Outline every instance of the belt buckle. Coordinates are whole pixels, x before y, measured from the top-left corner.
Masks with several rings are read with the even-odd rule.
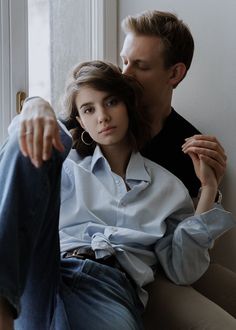
[[[81,259],[85,259],[85,256],[82,254],[80,254],[79,249],[80,248],[73,250],[71,256],[70,257],[80,258]]]
[[[78,248],[77,248],[72,251],[67,252],[65,256],[65,258],[69,258],[73,257],[78,258],[84,260],[89,258],[93,260],[95,259],[95,254],[91,247],[80,247]]]

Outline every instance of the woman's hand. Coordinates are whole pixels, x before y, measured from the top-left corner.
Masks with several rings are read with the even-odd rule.
[[[214,171],[216,178],[218,186],[219,185],[224,175],[226,169],[227,157],[223,148],[219,142],[216,138],[212,136],[202,135],[195,135],[185,140],[186,141],[182,147],[183,152],[188,154],[193,153],[199,156],[198,157],[202,156],[202,160],[204,160],[204,163],[211,167]]]
[[[209,166],[206,160],[208,160],[207,156],[200,154],[196,154],[192,152],[188,152],[188,153],[192,160],[194,166],[195,172],[201,183],[201,193],[196,209],[195,214],[200,214],[209,210],[213,207],[217,191],[218,183],[217,178],[215,172],[211,166]]]
[[[211,187],[217,191],[218,183],[217,178],[215,174],[215,172],[207,163],[207,157],[201,154],[195,154],[191,152],[188,153],[192,160],[196,174],[201,183],[201,188],[207,187]]]
[[[200,214],[209,210],[213,207],[215,199],[217,193],[217,189],[219,184],[222,179],[226,169],[226,162],[227,158],[223,148],[216,138],[214,137],[202,135],[194,135],[193,137],[186,139],[185,143],[182,147],[184,153],[188,154],[191,158],[194,166],[195,172],[201,183],[201,193],[196,209],[196,214]]]
[[[62,152],[64,149],[64,147],[60,140],[59,131],[59,126],[54,112],[52,108],[49,103],[44,100],[40,98],[34,98],[27,101],[23,106],[22,111],[20,115],[20,120],[19,143],[21,151],[25,157],[29,157],[31,161],[36,167],[40,167],[43,161],[47,160],[51,157],[52,147],[56,148],[58,151]]]

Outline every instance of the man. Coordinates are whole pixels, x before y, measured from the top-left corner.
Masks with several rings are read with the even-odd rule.
[[[152,139],[142,152],[145,156],[159,163],[171,171],[184,182],[193,198],[198,194],[199,183],[196,178],[191,160],[192,152],[199,153],[214,170],[220,183],[226,167],[226,157],[222,147],[215,137],[199,135],[199,131],[173,110],[171,104],[173,91],[185,76],[190,66],[193,54],[194,44],[190,31],[177,17],[169,13],[153,11],[144,13],[135,17],[127,17],[122,24],[126,36],[121,53],[124,73],[134,76],[144,87],[144,93],[143,102],[145,110],[152,121]],[[20,147],[25,156],[29,156],[36,166],[40,166],[43,160],[47,160],[50,156],[52,145],[61,152],[62,148],[59,137],[59,130],[53,113],[48,103],[41,99],[35,98],[25,103],[21,117]],[[173,284],[163,276],[159,275],[157,281],[150,287],[152,312],[151,326],[156,329],[159,324],[164,329],[187,329],[196,325],[206,306],[206,299],[191,287],[187,288],[187,296],[193,298],[197,310],[193,308],[191,312],[191,320],[186,321],[180,315],[174,315],[176,310],[183,308],[185,313],[190,313],[188,300],[184,298],[186,288],[180,287]],[[205,319],[209,321],[211,329],[217,329],[216,324],[219,320],[218,315],[223,319],[229,330],[234,321],[231,316],[218,307],[217,314],[213,308],[212,321],[208,314]],[[178,303],[174,307],[166,301],[166,296],[172,298],[173,291]],[[161,316],[164,307],[168,316],[163,320]],[[47,114],[46,119],[42,119],[41,114]],[[44,140],[42,149],[39,140]],[[153,313],[156,318],[153,322]],[[34,125],[34,132],[31,131]]]
[[[122,25],[126,35],[123,47],[120,54],[123,62],[123,72],[136,78],[144,88],[144,95],[143,100],[144,108],[152,122],[152,134],[153,138],[143,151],[144,156],[160,164],[169,170],[182,180],[193,198],[198,195],[199,183],[196,177],[190,157],[184,153],[187,146],[189,155],[193,151],[205,156],[208,163],[215,169],[219,183],[226,169],[226,156],[222,147],[215,137],[200,135],[200,132],[176,112],[171,106],[173,91],[185,76],[191,64],[194,48],[194,43],[191,33],[185,24],[172,14],[154,11],[150,11],[134,17],[130,16],[123,20]],[[53,143],[58,141],[58,129],[51,123],[45,127],[44,157],[37,141],[36,134],[34,134],[34,148],[29,144],[29,150],[25,150],[37,164],[41,164],[42,160],[47,158],[50,153],[51,144],[50,139],[46,138],[47,134],[54,137]],[[22,134],[25,130],[31,130],[29,115],[33,112],[48,111],[48,116],[52,116],[52,121],[56,119],[51,113],[49,104],[41,98],[33,98],[24,104],[22,116]],[[25,146],[27,140],[33,138],[23,134],[19,141]],[[185,146],[182,153],[182,146],[185,142],[185,138],[190,138]]]
[[[199,183],[195,175],[191,159],[191,151],[198,152],[203,156],[214,169],[220,182],[226,168],[226,156],[222,147],[214,137],[200,135],[199,131],[176,112],[171,105],[173,91],[184,78],[191,64],[194,50],[194,43],[191,33],[186,25],[173,14],[155,11],[148,11],[137,15],[126,17],[122,22],[122,27],[126,37],[120,54],[123,62],[123,72],[136,78],[144,86],[144,105],[145,109],[152,119],[152,139],[142,152],[146,157],[160,164],[179,177],[188,188],[190,195],[194,198],[198,196]],[[220,329],[223,325],[229,329],[235,327],[236,321],[224,311],[191,287],[179,287],[171,283],[163,276],[157,276],[157,280],[149,286],[150,302],[144,318],[149,329],[156,329],[157,324],[163,329],[187,329],[192,328],[201,329],[207,325],[209,329]],[[236,312],[232,305],[232,295],[229,291],[236,288],[236,278],[235,274],[218,265],[212,265],[200,281],[196,285],[199,291],[211,296],[206,289],[209,285],[209,278],[217,293],[223,281],[229,283],[224,288],[224,292],[219,293],[218,297],[213,297],[216,303],[218,303],[235,317]],[[218,298],[227,295],[226,291],[230,296],[229,301]],[[188,155],[184,154],[188,147]]]
[[[154,11],[150,11],[136,16],[129,16],[124,19],[122,23],[122,27],[126,35],[123,47],[120,54],[123,62],[123,72],[136,78],[144,86],[144,104],[147,112],[151,115],[152,121],[152,132],[153,138],[143,151],[144,156],[158,163],[169,170],[182,180],[189,190],[191,196],[196,197],[198,193],[199,183],[194,174],[191,159],[183,153],[181,147],[186,138],[201,133],[177,113],[171,106],[172,97],[173,91],[184,78],[191,64],[194,48],[194,42],[191,34],[186,25],[175,16],[169,13],[165,13]],[[198,150],[208,156],[212,166],[214,167],[220,180],[224,172],[226,158],[222,148],[215,138],[204,136],[196,136],[187,143],[192,145],[192,150],[196,151],[196,148],[207,148]]]

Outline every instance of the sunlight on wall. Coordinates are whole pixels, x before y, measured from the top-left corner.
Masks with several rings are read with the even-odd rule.
[[[50,88],[51,90],[50,71],[50,34],[49,11],[49,0],[28,0],[28,27],[29,49],[29,96],[33,96],[37,95],[41,96],[50,102],[51,97]]]

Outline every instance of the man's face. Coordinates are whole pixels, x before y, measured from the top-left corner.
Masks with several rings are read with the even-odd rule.
[[[164,68],[163,57],[162,53],[163,45],[160,38],[151,36],[139,36],[129,32],[126,36],[120,55],[123,63],[123,73],[132,76],[138,80],[144,88],[144,104],[151,107],[165,104],[169,101],[172,89],[172,88],[169,82],[170,78],[170,70]]]

